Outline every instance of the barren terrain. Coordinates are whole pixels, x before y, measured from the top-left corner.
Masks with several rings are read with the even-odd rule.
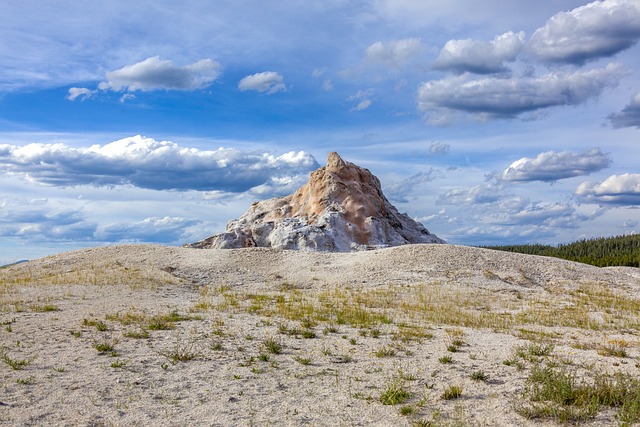
[[[562,260],[450,245],[412,245],[354,253],[299,252],[267,249],[203,250],[158,246],[134,245],[89,249],[48,257],[0,270],[0,424],[21,426],[66,425],[115,426],[150,425],[262,426],[266,425],[391,426],[528,426],[577,422],[587,425],[621,425],[640,421],[640,336],[640,271],[632,268],[598,268]]]

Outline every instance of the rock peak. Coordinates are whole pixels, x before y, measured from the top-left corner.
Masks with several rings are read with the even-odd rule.
[[[415,243],[446,243],[407,215],[399,213],[383,194],[379,180],[369,170],[345,161],[335,152],[329,152],[327,165],[312,172],[308,182],[291,195],[254,203],[242,217],[228,223],[226,232],[186,246],[198,248],[235,248],[252,246],[332,251],[347,251]]]
[[[346,162],[343,160],[337,152],[329,152],[326,167],[329,170],[334,171],[338,171],[346,166]]]

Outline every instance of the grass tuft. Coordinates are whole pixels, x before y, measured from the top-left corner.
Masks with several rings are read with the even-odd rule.
[[[262,344],[266,350],[270,353],[274,354],[278,354],[282,353],[283,347],[283,345],[281,341],[272,338],[268,338],[264,340]]]
[[[401,381],[397,380],[393,380],[388,383],[385,387],[379,398],[380,402],[384,405],[393,405],[400,404],[405,402],[411,398],[411,392],[405,389]]]
[[[28,359],[14,359],[5,353],[3,353],[2,358],[3,362],[4,362],[14,370],[21,370],[32,362]]]
[[[446,400],[450,400],[458,398],[462,395],[463,391],[463,387],[458,385],[449,385],[444,389],[443,393],[442,398]]]

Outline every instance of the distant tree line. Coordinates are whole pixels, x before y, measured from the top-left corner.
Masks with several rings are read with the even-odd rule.
[[[494,246],[482,246],[485,248],[504,251],[555,257],[601,267],[612,266],[621,266],[640,267],[640,234],[628,235],[602,238],[584,239],[572,243],[555,246],[537,244]]]

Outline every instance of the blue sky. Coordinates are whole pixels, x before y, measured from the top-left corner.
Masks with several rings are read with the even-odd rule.
[[[252,201],[288,194],[305,182],[310,171],[324,164],[328,151],[337,151],[346,159],[369,169],[382,180],[386,196],[400,209],[452,244],[560,243],[587,237],[640,232],[640,4],[637,0],[573,1],[452,0],[448,2],[425,0],[234,1],[141,1],[4,0],[0,10],[0,263],[95,245],[148,242],[175,245],[198,240],[223,230],[228,220],[240,216]]]

